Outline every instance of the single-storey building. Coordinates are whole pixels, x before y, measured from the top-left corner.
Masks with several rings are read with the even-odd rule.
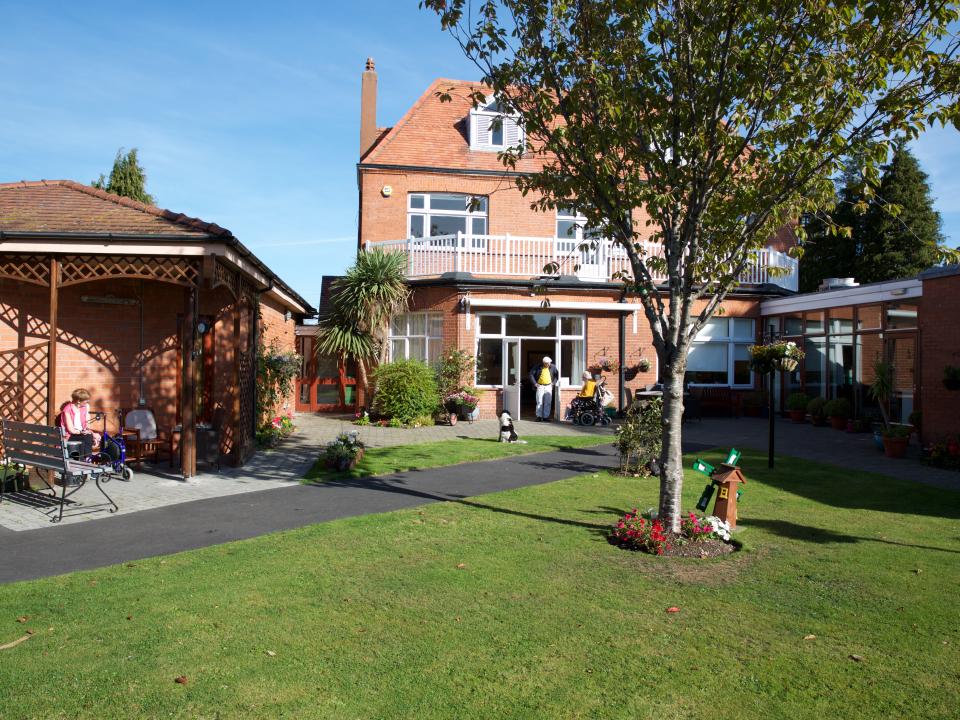
[[[85,387],[91,394],[91,409],[106,411],[107,427],[115,430],[120,409],[152,408],[159,428],[177,435],[173,452],[180,455],[185,478],[196,473],[196,426],[218,425],[219,454],[241,465],[254,452],[256,363],[258,345],[294,350],[296,324],[314,309],[223,227],[66,180],[0,183],[0,415],[24,422],[52,423],[74,388]]]

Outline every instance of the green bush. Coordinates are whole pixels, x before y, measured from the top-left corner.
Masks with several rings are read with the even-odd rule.
[[[821,397],[815,397],[809,401],[806,408],[811,417],[818,418],[826,417],[825,410],[826,400]]]
[[[787,399],[787,408],[791,411],[806,411],[811,398],[809,398],[805,393],[794,392],[789,395]]]
[[[432,416],[438,409],[439,395],[434,370],[422,362],[414,360],[403,360],[382,364],[373,373],[376,390],[373,402],[373,409],[379,415],[405,424],[420,416]]]
[[[659,460],[662,446],[662,399],[656,398],[642,404],[633,406],[617,429],[614,447],[619,451],[621,472],[628,474],[651,474],[650,462]]]
[[[852,415],[852,407],[849,401],[844,398],[838,398],[827,402],[824,408],[824,412],[827,417],[849,419]]]

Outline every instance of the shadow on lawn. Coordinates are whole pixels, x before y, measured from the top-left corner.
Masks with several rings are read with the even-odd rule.
[[[827,529],[793,523],[788,521],[776,520],[745,519],[739,524],[744,528],[757,528],[766,530],[781,537],[819,544],[872,542],[897,546],[937,551],[956,554],[960,554],[960,550],[888,540],[881,537],[865,537],[846,534]]]
[[[484,510],[539,521],[584,528],[596,533],[606,534],[609,528],[605,525],[521,511],[467,499],[468,496],[452,493],[443,493],[417,489],[406,485],[403,477],[368,477],[364,478],[341,478],[326,481],[322,486],[337,486],[347,488],[359,488],[399,494],[422,499],[428,502],[449,502]]]
[[[748,480],[747,494],[752,481],[832,507],[892,513],[900,515],[911,514],[960,520],[960,493],[902,479],[791,457],[778,457],[777,467],[772,470],[767,468],[766,454],[753,450],[744,450],[739,464]],[[724,459],[713,452],[704,455],[711,463]]]

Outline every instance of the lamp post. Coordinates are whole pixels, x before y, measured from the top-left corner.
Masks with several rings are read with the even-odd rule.
[[[775,436],[774,415],[775,410],[774,395],[774,382],[775,374],[779,368],[776,364],[771,364],[768,374],[768,468],[773,469],[774,465]],[[769,344],[780,339],[780,334],[772,331],[769,331],[764,334],[764,344]]]

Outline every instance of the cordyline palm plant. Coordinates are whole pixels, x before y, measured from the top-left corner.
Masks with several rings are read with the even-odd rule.
[[[318,354],[338,356],[341,360],[354,359],[357,363],[360,383],[365,389],[368,385],[368,369],[371,364],[385,362],[387,353],[387,342],[390,319],[406,310],[409,298],[409,290],[404,275],[406,256],[402,253],[390,253],[377,249],[360,251],[354,264],[332,287],[330,307],[320,319],[316,348]]]

